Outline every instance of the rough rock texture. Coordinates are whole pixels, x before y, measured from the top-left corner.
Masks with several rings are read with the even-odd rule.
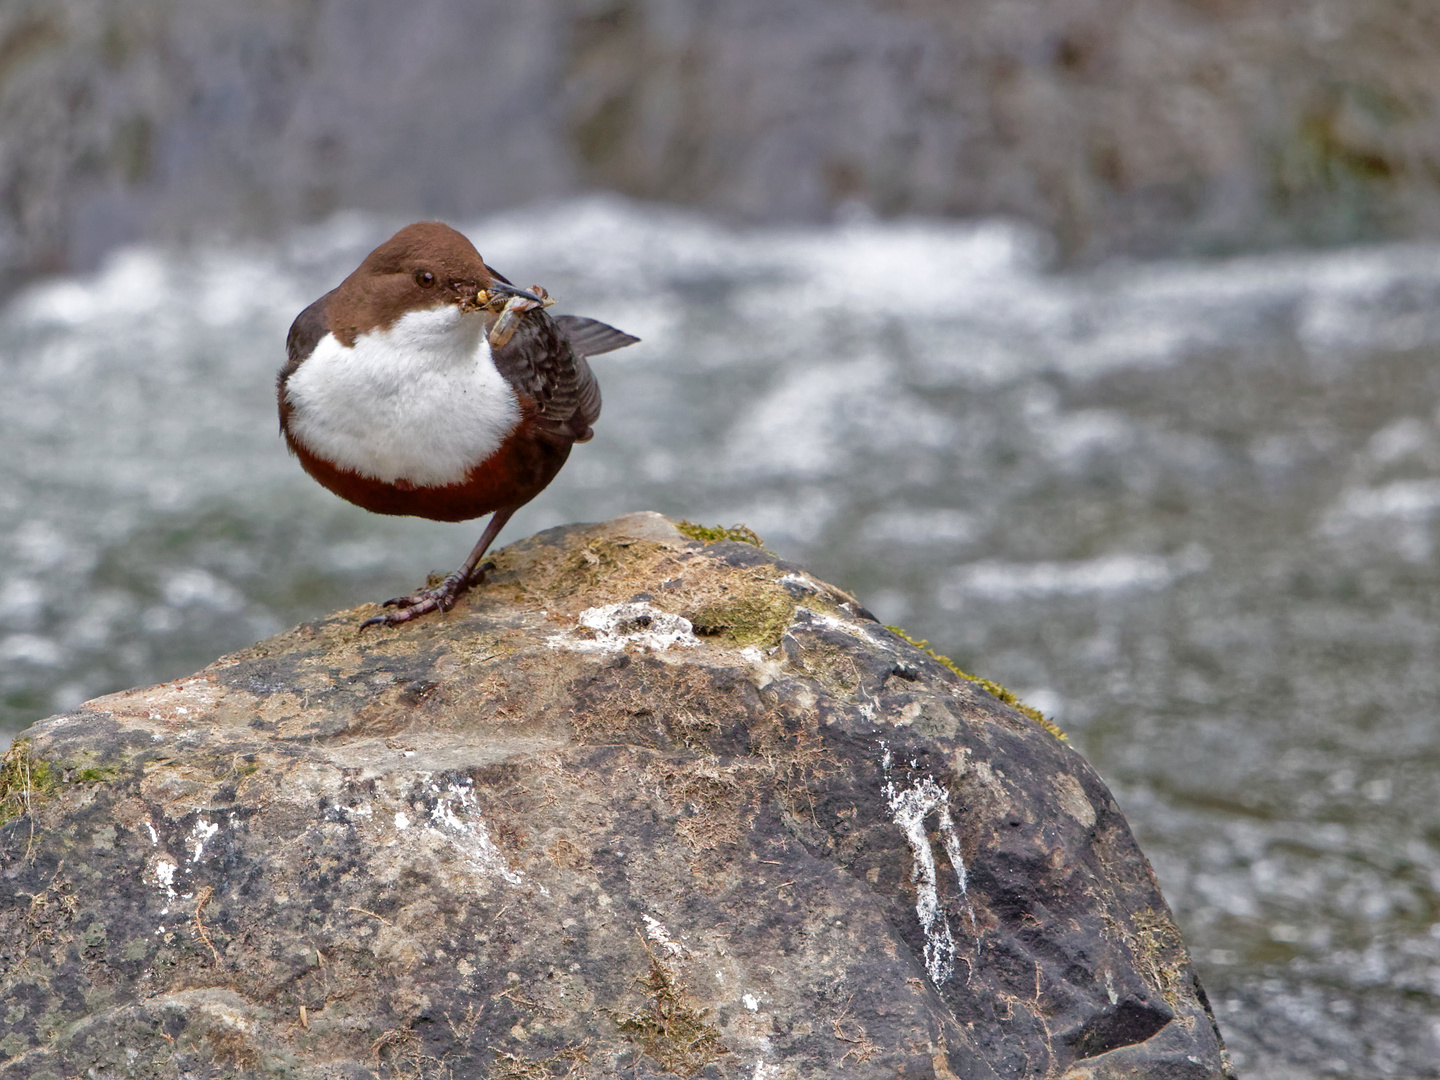
[[[6,1077],[358,1076],[877,1078],[1219,1078],[1228,1072],[1214,1020],[1152,873],[1103,783],[1073,749],[876,623],[848,596],[746,543],[688,541],[659,515],[552,530],[499,552],[492,581],[449,614],[391,631],[357,633],[365,607],[296,628],[177,682],[112,695],[36,725],[20,745],[34,790],[0,834],[0,1072]]]
[[[87,265],[116,241],[216,227],[253,231],[316,218],[342,207],[459,217],[598,185],[759,219],[815,218],[850,200],[886,213],[1017,215],[1055,232],[1071,256],[1440,232],[1440,8],[1424,0],[664,0],[529,1],[417,0],[403,5],[304,0],[238,4],[207,0],[6,0],[0,21],[0,273]]]

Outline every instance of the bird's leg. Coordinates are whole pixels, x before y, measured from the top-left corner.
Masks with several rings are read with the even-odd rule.
[[[386,601],[383,606],[397,610],[372,617],[360,625],[361,630],[374,625],[396,626],[432,611],[448,611],[464,591],[483,580],[486,566],[478,566],[486,551],[517,508],[513,507],[494,512],[481,537],[460,568],[448,575],[437,587],[420,589],[413,594]]]

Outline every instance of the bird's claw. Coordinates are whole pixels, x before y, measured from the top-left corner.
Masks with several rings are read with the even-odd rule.
[[[483,582],[486,571],[494,569],[495,564],[488,561],[465,578],[458,571],[447,576],[437,587],[421,589],[410,595],[389,599],[381,606],[398,610],[380,614],[364,621],[358,628],[362,631],[372,626],[397,626],[434,611],[446,612],[453,608],[460,595],[471,586]]]
[[[373,626],[397,626],[433,611],[445,612],[451,609],[467,584],[461,580],[457,574],[450,574],[439,586],[419,590],[412,594],[387,600],[382,606],[397,609],[368,619],[361,624],[360,630]]]

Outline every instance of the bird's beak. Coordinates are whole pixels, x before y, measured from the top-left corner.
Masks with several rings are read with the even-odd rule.
[[[537,295],[533,292],[519,288],[497,280],[493,280],[486,288],[481,290],[477,298],[481,304],[487,303],[492,296],[498,295],[502,297],[520,297],[534,302],[543,307],[548,305],[548,298]],[[487,298],[487,293],[492,295]]]

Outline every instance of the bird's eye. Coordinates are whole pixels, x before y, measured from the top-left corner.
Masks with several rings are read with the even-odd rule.
[[[434,274],[427,270],[418,270],[415,274],[415,280],[418,285],[423,288],[431,288],[435,283],[436,279]]]

